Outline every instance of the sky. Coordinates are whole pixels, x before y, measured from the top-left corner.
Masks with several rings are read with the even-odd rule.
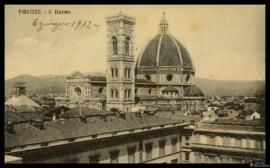
[[[30,5],[5,5],[5,79],[9,79],[22,74],[27,74],[36,76],[40,75],[57,74],[70,74],[75,71],[80,71],[84,73],[99,72],[105,73],[106,69],[107,39],[106,40],[107,29],[105,17],[116,14],[120,11],[136,18],[134,45],[135,45],[135,59],[137,59],[140,52],[159,31],[159,23],[162,17],[164,11],[169,24],[169,32],[180,41],[186,47],[190,54],[195,67],[197,77],[210,78],[222,80],[265,80],[265,5],[147,5]],[[42,30],[37,32],[37,24],[54,22],[61,23],[78,23],[79,20],[86,21],[91,21],[90,28],[82,27],[76,28],[69,26],[61,26],[53,32],[52,26],[43,26]],[[40,9],[42,14],[22,14],[18,12],[24,9]],[[69,10],[72,14],[49,14],[48,10]],[[38,18],[37,22],[33,21]]]

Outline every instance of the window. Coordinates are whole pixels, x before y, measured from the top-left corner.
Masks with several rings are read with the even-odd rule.
[[[149,89],[149,94],[151,94],[151,89]]]
[[[233,146],[237,147],[241,147],[241,138],[236,138],[235,141],[235,145]]]
[[[131,72],[131,69],[128,69],[128,76],[129,80],[130,78],[131,74],[130,76]]]
[[[127,76],[127,68],[125,68],[125,74],[124,75],[126,79]]]
[[[135,158],[136,146],[132,147],[129,147],[128,150],[128,163],[135,163]]]
[[[115,150],[117,151],[111,151],[110,153],[110,157],[111,163],[118,163],[119,161],[119,150]]]
[[[99,94],[101,94],[103,90],[103,88],[99,88]]]
[[[119,69],[115,68],[115,76],[117,79],[118,75],[118,70]]]
[[[154,144],[151,143],[149,143],[145,145],[146,153],[146,160],[148,160],[152,158],[152,145]]]
[[[65,158],[64,159],[64,163],[78,163],[79,160],[80,159],[74,156],[69,156]]]
[[[125,42],[125,55],[130,55],[130,38],[128,37],[126,37]]]
[[[175,153],[177,150],[177,145],[176,147],[177,142],[177,138],[173,138],[172,140],[171,138],[172,149],[172,153]]]
[[[263,141],[259,140],[255,140],[255,148],[258,149],[263,149]]]
[[[114,35],[114,37],[112,37],[112,43],[113,51],[113,55],[117,55],[117,39]]]
[[[243,162],[243,158],[239,157],[232,157],[232,162],[235,163],[242,163]]]
[[[115,89],[115,97],[118,98],[118,91],[119,90]]]
[[[210,135],[209,137],[208,135],[208,144],[213,145],[214,143],[214,136]]]
[[[135,93],[136,95],[138,90],[136,89],[135,89]]]
[[[145,79],[150,80],[151,80],[151,76],[149,75],[145,75]]]
[[[183,160],[188,161],[189,161],[189,152],[185,152],[184,155],[185,159]]]
[[[131,89],[128,89],[128,98],[132,97],[131,96]]]
[[[172,162],[170,163],[178,163],[178,159],[174,159],[170,161]]]
[[[94,154],[96,155],[89,156],[89,163],[99,163],[99,159],[100,155],[98,154]]]
[[[215,161],[215,156],[213,155],[208,155],[208,163],[214,163]]]
[[[223,146],[230,146],[230,138],[228,137],[223,137]]]
[[[111,75],[113,79],[114,77],[114,70],[115,69],[111,68]]]
[[[127,97],[127,89],[125,89],[125,93],[124,94],[126,100]]]
[[[173,77],[171,74],[168,74],[167,77],[167,81],[171,81]]]
[[[115,90],[111,89],[111,98],[114,98],[114,91]]]
[[[197,163],[201,162],[201,153],[200,152],[195,152],[194,154],[196,164]]]
[[[165,147],[166,141],[164,140],[160,141],[159,142],[159,156],[161,156],[165,155]]]
[[[190,144],[189,141],[190,137],[189,136],[185,136],[185,145],[189,145]]]

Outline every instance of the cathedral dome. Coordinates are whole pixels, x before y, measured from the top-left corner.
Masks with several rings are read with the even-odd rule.
[[[160,33],[153,38],[145,48],[141,52],[137,61],[137,68],[140,67],[181,67],[184,69],[188,69],[194,71],[194,69],[191,58],[187,50],[183,45],[181,42],[171,35],[168,31],[168,23],[164,16],[160,23]]]

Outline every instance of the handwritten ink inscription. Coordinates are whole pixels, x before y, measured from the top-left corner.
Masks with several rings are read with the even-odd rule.
[[[34,19],[32,26],[37,30],[35,31],[39,32],[43,30],[48,27],[50,27],[51,31],[54,32],[58,30],[62,30],[62,28],[70,28],[75,30],[82,29],[91,29],[95,27],[99,27],[101,25],[96,24],[89,20],[78,20],[70,22],[57,22],[55,21],[43,22],[38,19]]]

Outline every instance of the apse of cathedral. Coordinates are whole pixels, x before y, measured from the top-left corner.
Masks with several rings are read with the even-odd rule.
[[[154,107],[161,111],[171,110],[184,111],[201,111],[205,110],[205,98],[203,93],[195,83],[195,68],[188,50],[184,47],[182,43],[169,32],[169,24],[164,13],[159,25],[159,32],[141,51],[136,61],[134,54],[134,37],[135,39],[134,28],[136,23],[136,19],[121,12],[117,14],[106,18],[107,28],[107,70],[106,76],[100,76],[84,74],[77,71],[66,77],[66,97],[60,97],[56,99],[56,106],[64,105],[71,108],[80,105],[90,108],[94,108],[102,110],[113,111],[132,112],[139,107]]]

